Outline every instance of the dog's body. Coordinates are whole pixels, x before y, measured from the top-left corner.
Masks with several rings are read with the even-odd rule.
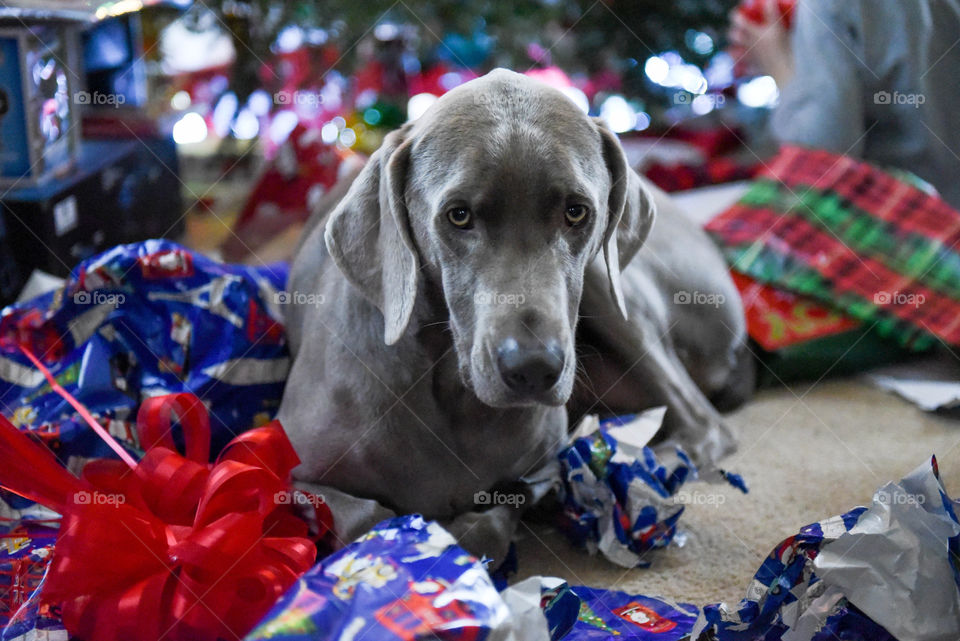
[[[279,415],[303,462],[294,474],[300,482],[331,487],[338,518],[361,530],[388,510],[439,519],[473,551],[502,557],[521,510],[503,504],[483,511],[474,498],[481,491],[520,492],[518,481],[552,462],[566,441],[567,409],[581,352],[581,385],[571,401],[571,412],[634,411],[653,404],[668,404],[671,434],[702,460],[714,460],[731,449],[732,441],[706,397],[727,388],[744,332],[742,310],[721,258],[703,233],[671,211],[650,238],[652,250],[630,263],[651,228],[655,196],[629,168],[614,135],[582,114],[561,93],[512,72],[496,71],[447,94],[422,118],[391,134],[332,213],[309,229],[296,256],[288,287],[297,303],[285,309],[294,362]],[[720,308],[673,305],[679,290],[718,293],[727,299]]]

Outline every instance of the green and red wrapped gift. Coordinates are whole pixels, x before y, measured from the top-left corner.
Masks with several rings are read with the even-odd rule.
[[[722,248],[735,274],[746,276],[737,280],[743,295],[753,288],[751,281],[802,297],[784,302],[790,313],[777,312],[772,291],[755,290],[753,298],[745,297],[751,336],[766,349],[776,349],[803,340],[841,333],[855,328],[836,313],[861,323],[864,330],[882,337],[887,343],[911,350],[923,350],[939,342],[960,345],[960,214],[935,195],[888,172],[853,158],[787,145],[758,177],[741,201],[706,225]],[[776,323],[785,319],[789,322],[777,332]]]

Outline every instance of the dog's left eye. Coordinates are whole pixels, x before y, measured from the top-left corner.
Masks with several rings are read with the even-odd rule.
[[[462,207],[455,207],[447,211],[447,217],[451,224],[461,229],[469,229],[472,225],[472,217],[469,209]]]
[[[583,205],[574,205],[567,207],[565,213],[565,219],[568,225],[573,226],[580,226],[585,222],[588,216],[588,208]]]

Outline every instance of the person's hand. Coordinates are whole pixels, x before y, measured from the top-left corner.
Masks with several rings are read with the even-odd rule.
[[[793,75],[793,55],[789,32],[779,11],[777,0],[762,0],[763,8],[763,21],[758,23],[745,16],[738,8],[731,13],[731,24],[728,34],[732,46],[730,51],[736,60],[744,62],[749,66],[763,74],[772,76],[781,88],[787,84]]]

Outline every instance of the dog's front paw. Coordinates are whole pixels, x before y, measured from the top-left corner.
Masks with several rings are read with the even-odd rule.
[[[472,554],[480,558],[486,557],[493,560],[491,567],[498,567],[506,558],[513,535],[522,512],[520,508],[507,505],[500,505],[482,512],[468,512],[457,517],[444,525],[457,540],[460,545]]]
[[[664,433],[668,436],[663,445],[680,445],[699,467],[709,467],[736,451],[736,440],[731,429],[721,415],[705,404],[684,403],[671,406],[668,410],[664,420]]]

